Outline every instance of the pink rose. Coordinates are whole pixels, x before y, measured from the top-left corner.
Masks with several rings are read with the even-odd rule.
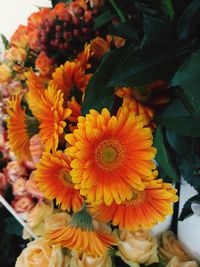
[[[16,212],[21,213],[26,211],[30,211],[35,205],[35,203],[32,197],[27,195],[26,196],[16,197],[12,202],[12,206],[15,210]]]
[[[26,182],[27,180],[23,177],[18,178],[16,181],[13,182],[12,186],[13,194],[16,195],[23,195],[27,193],[26,186]]]
[[[27,176],[27,172],[25,168],[26,167],[24,167],[19,164],[20,163],[16,161],[12,161],[8,163],[6,168],[6,172],[11,183],[12,183],[18,179],[19,177],[23,176]]]
[[[27,192],[31,194],[34,197],[39,198],[43,198],[44,194],[38,190],[38,189],[34,180],[34,172],[32,172],[29,178],[29,180],[27,180],[26,184],[26,188]]]

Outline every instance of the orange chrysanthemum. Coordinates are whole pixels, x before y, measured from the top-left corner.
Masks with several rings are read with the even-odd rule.
[[[77,250],[86,252],[88,254],[97,257],[105,255],[107,250],[112,245],[116,244],[114,236],[104,231],[99,230],[95,230],[93,224],[91,215],[84,208],[72,216],[72,220],[68,226],[52,231],[47,234],[47,238],[54,244],[59,244],[64,247]]]
[[[23,160],[31,160],[31,156],[29,148],[30,144],[30,134],[28,130],[28,119],[31,118],[26,115],[25,111],[21,107],[21,103],[22,97],[18,95],[13,95],[11,100],[9,102],[8,100],[7,108],[7,112],[9,116],[7,123],[8,129],[8,136],[9,142],[11,146],[11,150],[14,152],[18,159]]]
[[[83,200],[79,193],[79,191],[75,189],[71,181],[71,176],[69,173],[71,169],[70,166],[70,160],[61,151],[57,151],[54,155],[44,152],[42,157],[37,165],[37,169],[34,173],[34,179],[40,191],[44,192],[44,194],[47,198],[51,200],[55,198],[56,200],[56,204],[60,206],[62,210],[66,210],[70,211],[71,209],[74,211],[80,210],[81,206],[82,206]]]
[[[75,159],[71,163],[72,168],[71,175],[76,188],[79,189],[81,194],[86,196],[88,201],[94,203],[99,204],[103,201],[109,206],[114,200],[119,204],[123,201],[132,197],[132,189],[143,190],[145,185],[142,181],[154,179],[152,170],[156,167],[153,159],[156,153],[156,149],[152,147],[152,133],[150,128],[144,127],[144,122],[141,116],[136,116],[132,113],[129,113],[127,108],[120,108],[116,116],[111,116],[107,109],[103,109],[100,115],[96,110],[91,110],[89,114],[84,117],[79,117],[78,129],[75,130],[73,134],[66,135],[66,139],[72,146],[66,149],[66,154]]]
[[[113,226],[119,225],[119,229],[125,229],[131,231],[136,231],[140,229],[150,229],[159,222],[163,222],[166,216],[173,213],[172,203],[177,201],[178,199],[176,194],[177,190],[172,188],[171,184],[163,183],[161,179],[145,182],[145,189],[142,191],[133,190],[132,195],[132,199],[128,201],[124,201],[119,205],[113,202],[109,207],[104,204],[102,204],[94,209],[98,215],[100,220],[105,222],[112,221]]]
[[[45,149],[47,152],[56,150],[58,146],[59,141],[59,137],[63,132],[66,125],[65,119],[71,115],[71,110],[63,108],[64,100],[62,91],[57,89],[55,86],[50,86],[40,94],[40,92],[37,93],[35,97],[30,97],[31,95],[34,96],[34,93],[29,96],[28,99],[29,106],[34,116],[39,120],[40,124],[40,135],[44,144]]]

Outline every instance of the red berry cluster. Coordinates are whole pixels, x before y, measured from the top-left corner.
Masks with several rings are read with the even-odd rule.
[[[86,42],[89,41],[99,35],[99,32],[93,30],[94,22],[94,18],[98,15],[98,10],[94,9],[86,12],[82,7],[75,9],[73,16],[68,12],[64,13],[62,19],[60,17],[56,17],[55,21],[45,20],[40,27],[37,36],[39,46],[41,51],[46,52],[47,56],[54,59],[55,63],[61,64],[67,60],[72,58],[77,55],[78,52],[82,51]]]

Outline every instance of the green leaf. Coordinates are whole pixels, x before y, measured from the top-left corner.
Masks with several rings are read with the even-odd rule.
[[[108,9],[106,10],[98,16],[95,20],[94,30],[95,30],[103,26],[113,19],[113,18],[117,16],[115,15],[111,12],[112,11]]]
[[[192,157],[185,159],[180,160],[179,163],[179,168],[182,174],[184,179],[193,187],[199,192],[200,192],[200,157],[198,154],[194,153],[193,153]]]
[[[192,197],[188,200],[185,203],[182,209],[181,213],[179,217],[179,220],[182,221],[189,217],[193,215],[193,210],[192,212],[191,206],[193,202],[200,201],[200,195],[199,194]]]
[[[166,14],[170,17],[168,18],[173,19],[175,15],[175,12],[173,6],[172,0],[162,0],[163,7],[165,8]]]
[[[107,86],[113,87],[118,86],[128,86],[132,87],[137,86],[142,86],[152,82],[159,79],[167,80],[171,79],[171,78],[185,58],[188,53],[194,48],[190,47],[183,47],[179,45],[181,44],[171,42],[164,40],[156,40],[153,42],[136,51],[134,49],[131,54],[130,51],[128,55],[124,54],[124,61],[120,60],[115,69],[112,76],[108,82]]]
[[[154,145],[157,149],[156,160],[162,168],[167,175],[168,176],[172,179],[176,181],[179,181],[179,177],[178,174],[171,157],[169,147],[165,140],[163,130],[161,126],[160,125],[157,129],[155,134]]]
[[[86,90],[84,101],[82,105],[81,113],[84,117],[88,112],[89,114],[90,109],[94,109],[100,112],[104,108],[106,108],[111,112],[113,104],[113,94],[111,95],[106,96],[102,97],[96,97],[95,94],[95,86],[94,79],[95,81],[95,76],[93,76],[90,80],[90,81]]]
[[[165,21],[155,17],[147,15],[145,15],[143,16],[144,34],[144,38],[143,43],[146,43],[153,40],[154,39],[171,40],[175,40],[176,38],[176,33],[174,25],[170,24]]]
[[[18,235],[21,236],[22,234],[23,227],[20,225],[18,221],[15,221],[17,220],[13,217],[7,217],[5,220],[6,227],[5,229],[6,233],[14,235]]]
[[[60,2],[66,3],[67,4],[73,1],[74,0],[51,0],[52,6],[55,7],[57,3],[58,4]]]
[[[195,52],[185,60],[179,68],[174,77],[172,81],[172,85],[175,86],[179,86],[183,89],[182,93],[185,99],[192,108],[193,110],[194,115],[195,115],[200,118],[200,104],[199,106],[200,100],[200,89],[199,91],[200,85],[200,67],[199,69],[200,63],[200,50],[198,50]]]
[[[1,34],[1,37],[5,50],[9,49],[9,42],[5,35]]]
[[[195,0],[191,2],[184,11],[182,15],[179,20],[178,25],[179,40],[183,40],[194,34],[199,26],[200,18],[199,14],[200,10],[200,2],[199,0]]]
[[[156,119],[156,120],[167,128],[177,133],[178,134],[185,136],[195,137],[199,137],[200,135],[200,121],[199,117],[198,119],[191,115],[186,109],[180,99],[177,99],[171,103]]]
[[[109,0],[109,1],[116,13],[119,17],[122,23],[126,22],[126,19],[122,11],[118,5],[116,4],[115,0]]]
[[[113,34],[114,35],[119,36],[128,40],[139,42],[139,35],[138,33],[131,24],[125,23],[120,23],[116,25],[110,25],[109,29],[109,33]]]

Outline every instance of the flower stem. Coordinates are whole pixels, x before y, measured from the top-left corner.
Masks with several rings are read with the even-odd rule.
[[[115,0],[109,0],[109,1],[115,10],[119,17],[122,23],[125,23],[126,21],[126,19],[123,13],[120,8],[119,8],[115,2]]]

